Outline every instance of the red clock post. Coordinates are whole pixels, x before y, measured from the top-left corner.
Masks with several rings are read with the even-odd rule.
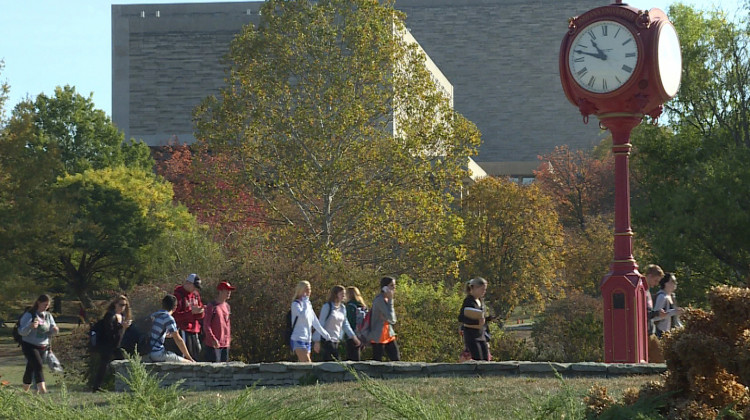
[[[599,119],[601,125],[612,133],[615,162],[615,202],[614,257],[610,269],[601,282],[604,312],[605,362],[636,363],[648,361],[647,346],[647,332],[646,285],[633,256],[632,230],[630,220],[629,156],[631,151],[630,134],[646,115],[656,118],[662,113],[663,103],[675,96],[679,87],[681,72],[681,55],[677,33],[664,12],[658,9],[640,10],[618,1],[613,4],[597,8],[570,19],[568,32],[563,39],[560,51],[560,73],[563,89],[569,101],[580,110],[585,123],[592,114]]]

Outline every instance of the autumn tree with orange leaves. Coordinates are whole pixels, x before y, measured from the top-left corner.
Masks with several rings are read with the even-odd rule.
[[[542,162],[535,172],[536,182],[545,193],[551,196],[556,204],[561,222],[566,226],[578,226],[583,229],[589,217],[612,211],[614,200],[614,163],[611,154],[601,158],[596,158],[593,153],[581,150],[573,151],[566,145],[556,147],[552,153],[538,157]]]

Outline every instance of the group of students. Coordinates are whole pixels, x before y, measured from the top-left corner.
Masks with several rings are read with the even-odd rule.
[[[369,328],[358,338],[356,331],[358,311],[367,311],[367,307],[358,288],[354,287],[335,286],[330,290],[327,301],[322,306],[317,317],[310,302],[311,284],[307,281],[300,281],[296,286],[290,312],[292,327],[290,338],[290,346],[299,362],[311,362],[311,350],[319,353],[324,361],[339,360],[339,346],[346,337],[346,360],[361,361],[361,349],[366,343],[372,347],[373,359],[381,361],[386,354],[390,361],[400,361],[400,355],[396,334],[393,326],[397,321],[394,305],[394,297],[397,281],[392,277],[387,276],[380,279],[380,292],[373,300],[369,315]]]
[[[210,362],[226,362],[231,341],[230,307],[228,301],[235,287],[227,282],[218,282],[216,299],[207,305],[203,304],[200,296],[201,282],[198,274],[190,274],[183,283],[175,288],[174,294],[168,294],[162,299],[161,309],[147,316],[147,331],[137,332],[132,331],[133,321],[130,302],[126,295],[119,295],[110,302],[98,324],[94,350],[98,357],[98,362],[93,373],[92,390],[100,391],[110,361],[124,358],[124,339],[127,335],[136,343],[147,343],[149,357],[152,361],[191,362],[202,360]],[[28,391],[34,382],[38,393],[47,393],[43,369],[44,360],[50,350],[50,338],[60,331],[50,311],[50,297],[44,294],[25,310],[18,322],[18,330],[22,351],[27,361],[23,379],[23,388]],[[167,348],[166,338],[172,338],[182,357]],[[144,340],[137,339],[142,333]]]
[[[380,279],[380,290],[369,309],[369,325],[359,336],[355,330],[362,314],[368,311],[358,287],[333,286],[317,317],[310,302],[311,286],[308,281],[300,281],[296,287],[290,311],[293,322],[289,345],[300,362],[311,362],[311,350],[319,353],[324,361],[340,360],[339,346],[346,337],[346,360],[361,361],[361,350],[365,344],[372,346],[373,359],[381,362],[386,355],[389,361],[400,361],[400,353],[396,333],[393,326],[397,321],[394,305],[396,279],[387,276]],[[226,282],[218,283],[216,300],[205,306],[200,297],[201,282],[199,275],[191,274],[174,292],[163,297],[161,309],[151,314],[148,335],[149,356],[152,361],[189,363],[198,360],[226,362],[231,341],[230,308],[228,301],[235,287]],[[47,392],[43,371],[43,358],[49,347],[50,337],[60,332],[53,317],[49,312],[50,297],[42,294],[25,312],[19,320],[19,332],[22,337],[22,351],[28,361],[22,384],[27,391],[34,380],[40,393]],[[134,323],[128,296],[122,294],[110,302],[100,322],[101,327],[97,337],[96,351],[99,355],[99,362],[92,381],[93,391],[100,390],[110,361],[124,357],[123,338]],[[474,360],[489,360],[489,332],[486,324],[494,318],[485,315],[484,298],[488,283],[482,278],[474,278],[466,285],[466,296],[459,315],[466,349]],[[167,348],[167,338],[172,338],[181,356]],[[469,309],[479,316],[467,316]]]

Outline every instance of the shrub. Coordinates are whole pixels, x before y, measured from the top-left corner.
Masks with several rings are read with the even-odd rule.
[[[490,354],[491,353],[493,361],[512,360],[526,360],[530,361],[535,359],[535,352],[530,342],[525,338],[517,338],[511,333],[504,330],[493,329],[491,332]]]
[[[537,350],[537,360],[568,362],[603,361],[603,312],[601,300],[583,295],[577,294],[551,303],[535,321],[531,335]]]
[[[456,362],[464,347],[459,332],[458,314],[460,310],[464,296],[459,286],[448,288],[442,285],[434,285],[419,283],[405,276],[401,276],[397,282],[397,288],[394,300],[398,322],[394,327],[397,333],[402,360],[432,362]]]

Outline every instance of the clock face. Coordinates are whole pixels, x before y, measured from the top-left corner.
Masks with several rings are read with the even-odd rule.
[[[657,64],[658,74],[663,88],[666,94],[670,97],[675,96],[679,87],[681,76],[681,67],[682,63],[679,40],[675,28],[668,23],[662,26],[658,34],[657,53]]]
[[[570,46],[568,54],[568,67],[573,78],[580,87],[592,93],[608,93],[616,90],[621,87],[632,77],[639,60],[639,49],[634,34],[622,24],[612,21],[597,21],[581,30],[574,39]]]

